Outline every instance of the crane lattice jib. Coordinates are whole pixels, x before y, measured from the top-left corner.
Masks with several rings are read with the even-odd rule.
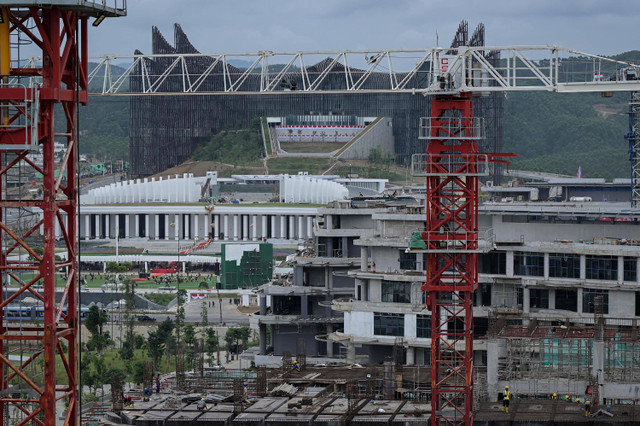
[[[437,48],[419,49],[288,52],[261,51],[256,53],[164,54],[108,55],[90,59],[98,65],[90,72],[91,93],[96,95],[209,94],[312,93],[322,92],[343,93],[421,93],[425,95],[517,91],[594,92],[631,91],[640,89],[640,82],[627,80],[616,72],[621,67],[636,67],[625,62],[555,46],[521,46],[475,47],[466,46],[449,49]],[[502,59],[493,63],[484,56],[489,51]],[[117,64],[128,64],[125,69]]]

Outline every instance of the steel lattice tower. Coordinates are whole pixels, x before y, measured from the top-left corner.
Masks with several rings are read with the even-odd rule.
[[[421,236],[425,242],[427,255],[426,270],[426,282],[422,290],[428,292],[427,305],[431,312],[432,402],[432,424],[439,426],[445,424],[468,425],[473,423],[473,293],[478,287],[477,257],[479,252],[478,213],[479,177],[488,175],[490,163],[496,154],[480,154],[477,140],[484,138],[484,122],[473,115],[473,104],[470,94],[463,94],[459,97],[449,96],[436,96],[432,102],[431,109],[432,117],[421,119],[421,138],[430,140],[426,153],[414,157],[414,170],[418,167],[426,178],[426,227]]]
[[[1,161],[0,176],[2,183],[0,229],[2,283],[14,280],[19,286],[11,296],[5,289],[0,297],[3,315],[0,319],[0,417],[6,420],[11,406],[18,409],[22,417],[17,424],[55,425],[58,418],[56,403],[64,399],[68,404],[64,424],[75,425],[79,423],[78,373],[77,348],[78,325],[77,213],[78,191],[76,178],[77,162],[77,108],[88,101],[88,67],[87,22],[90,17],[120,16],[126,14],[126,8],[117,8],[115,0],[99,2],[37,1],[0,0],[3,29],[0,33],[0,56],[2,80],[0,87],[0,149]],[[26,294],[38,300],[42,307],[42,322],[18,327],[7,318],[8,304]],[[19,43],[27,40],[42,50],[42,60],[35,66],[27,69],[19,57],[10,62],[10,55]],[[25,175],[39,175],[40,192],[35,197],[29,192],[25,195],[9,187]],[[31,211],[38,219],[28,227],[17,227],[12,214],[16,211]],[[16,361],[7,355],[18,343],[29,346],[29,355]],[[55,231],[57,226],[63,232],[63,248],[58,258],[55,252]],[[66,278],[61,297],[56,301],[56,277],[64,274]],[[53,142],[62,143],[65,149],[62,161],[56,162]],[[42,154],[42,165],[38,164],[28,155],[39,149]],[[42,375],[34,373],[33,365],[41,365],[44,370]],[[56,373],[61,367],[64,379],[56,381]]]
[[[629,132],[624,136],[628,140],[629,146],[628,151],[631,164],[631,204],[632,208],[637,208],[640,204],[640,92],[632,92],[629,104]]]

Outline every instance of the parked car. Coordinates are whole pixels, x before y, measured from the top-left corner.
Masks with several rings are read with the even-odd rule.
[[[157,319],[148,315],[138,315],[137,318],[138,321],[143,322],[155,322],[156,320]]]

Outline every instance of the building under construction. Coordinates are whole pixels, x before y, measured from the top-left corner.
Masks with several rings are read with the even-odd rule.
[[[395,141],[394,158],[400,163],[409,165],[411,154],[425,151],[426,143],[418,139],[419,118],[429,114],[431,98],[408,93],[365,93],[339,94],[327,92],[309,96],[305,93],[280,95],[276,93],[267,95],[201,96],[178,95],[166,96],[131,96],[130,148],[131,172],[134,176],[144,176],[159,173],[188,159],[197,147],[209,141],[214,134],[226,128],[247,127],[255,117],[298,115],[390,117]],[[489,151],[502,149],[502,107],[503,97],[496,92],[475,101],[476,115],[486,118],[487,140]],[[152,54],[190,54],[199,52],[191,43],[179,24],[174,25],[174,44],[172,46],[155,26],[152,31]],[[190,69],[196,73],[215,67],[200,86],[200,90],[224,90],[223,63],[215,64],[212,58],[187,59]],[[335,90],[344,87],[344,67],[328,59],[307,67],[305,75],[318,75],[331,67],[319,90]],[[145,73],[135,72],[130,78],[130,92],[142,92],[146,88],[143,75],[162,75],[171,59],[161,57],[145,62]],[[484,46],[484,25],[480,24],[470,37],[467,23],[462,21],[450,47]],[[291,91],[303,86],[303,77],[300,71],[290,71],[283,79],[283,90]],[[363,89],[380,89],[388,86],[388,75],[380,72],[372,74]],[[182,92],[182,81],[177,74],[162,79],[162,92]],[[408,85],[415,88],[426,87],[428,80],[426,70],[423,76],[419,73]],[[260,73],[248,77],[249,81],[244,83],[248,90],[260,87]],[[224,63],[230,75],[241,75],[244,69]],[[356,78],[365,71],[351,68],[350,73]],[[487,59],[493,61],[499,58],[488,54]],[[215,50],[209,46],[206,51]]]
[[[83,415],[83,425],[108,425],[125,424],[142,426],[198,424],[203,426],[242,425],[303,425],[307,426],[370,425],[415,426],[427,424],[431,417],[429,369],[402,365],[390,357],[382,365],[354,366],[310,366],[301,364],[299,369],[294,369],[291,354],[286,354],[280,369],[226,370],[203,368],[182,375],[180,380],[174,374],[162,378],[162,391],[146,397],[138,391],[127,391],[128,405],[124,405],[121,394],[116,392],[110,401],[96,404]],[[550,398],[520,394],[515,398],[509,414],[502,413],[500,403],[483,401],[478,404],[474,424],[480,425],[519,424],[576,424],[585,419],[583,406],[573,398]],[[640,420],[640,409],[635,406],[614,406],[610,410],[597,414],[600,421],[605,420],[609,424],[631,424]]]

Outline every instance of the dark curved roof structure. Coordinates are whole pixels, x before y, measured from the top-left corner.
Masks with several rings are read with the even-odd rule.
[[[351,115],[392,118],[396,161],[408,165],[412,153],[424,152],[427,142],[418,140],[419,118],[430,114],[430,98],[406,93],[342,93],[298,94],[289,92],[285,94],[236,94],[232,96],[200,95],[147,96],[131,97],[130,154],[131,173],[135,176],[144,176],[161,172],[188,159],[199,145],[208,141],[212,135],[225,128],[247,126],[254,117],[317,114]],[[156,26],[152,30],[152,54],[200,53],[191,43],[179,24],[174,24],[174,45],[169,43]],[[496,146],[496,140],[502,141],[501,109],[494,105],[500,97],[490,96],[487,100],[476,101],[476,115],[485,117],[491,127],[487,129],[489,146]],[[331,66],[331,71],[323,81],[321,89],[344,89],[344,65],[329,58],[309,66],[304,70],[311,75],[318,75]],[[218,63],[203,83],[203,89],[219,90],[224,87],[222,63]],[[365,82],[364,89],[388,89],[390,84],[387,73],[374,73]],[[182,80],[177,76],[170,76],[162,83],[161,92],[181,92]],[[146,68],[152,75],[166,69],[171,58],[158,58],[145,63]],[[205,70],[213,64],[213,59],[206,57],[190,58],[189,69]],[[467,23],[462,21],[451,46],[469,43]],[[243,85],[243,90],[251,91],[260,89],[260,73],[255,73]],[[283,79],[302,88],[302,72],[294,71],[286,74]],[[474,45],[484,45],[484,27],[480,25],[471,38]],[[228,74],[232,82],[244,71],[227,63]],[[130,86],[132,91],[142,91],[142,81],[137,77],[131,77]],[[365,71],[351,68],[350,72],[356,80]],[[420,74],[407,87],[421,87]],[[499,117],[498,126],[492,124],[491,117]]]

